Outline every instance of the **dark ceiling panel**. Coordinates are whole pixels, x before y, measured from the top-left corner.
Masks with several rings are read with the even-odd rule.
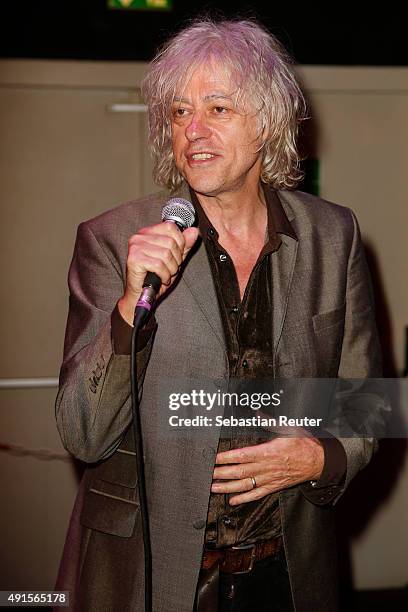
[[[266,0],[250,2],[202,2],[191,0],[173,0],[174,9],[170,12],[114,11],[108,9],[106,0],[69,1],[65,0],[24,0],[1,2],[0,17],[0,57],[62,58],[117,60],[149,60],[157,46],[189,19],[200,13],[233,16],[237,15],[257,17],[281,40],[294,56],[297,62],[303,64],[354,65],[408,65],[408,49],[405,22],[391,7],[389,15],[385,14],[383,8],[371,9],[369,14],[360,19],[356,10],[349,11],[343,3],[338,8],[332,4],[322,11],[302,3],[298,5],[286,3],[287,8],[277,8],[276,4]]]

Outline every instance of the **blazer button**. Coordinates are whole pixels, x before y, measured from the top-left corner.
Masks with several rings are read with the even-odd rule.
[[[200,519],[196,519],[198,520],[194,521],[193,526],[196,530],[200,530],[204,528],[206,524],[206,520]]]
[[[98,382],[102,375],[102,370],[99,366],[99,364],[98,364],[96,369],[92,371],[93,375],[97,378]]]

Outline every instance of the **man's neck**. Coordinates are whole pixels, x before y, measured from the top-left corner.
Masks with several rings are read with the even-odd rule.
[[[219,196],[209,196],[197,193],[195,193],[202,207],[210,222],[217,231],[221,242],[223,237],[228,237],[242,240],[258,232],[265,232],[267,218],[265,197],[260,183],[258,189],[250,192],[245,192],[222,194]]]

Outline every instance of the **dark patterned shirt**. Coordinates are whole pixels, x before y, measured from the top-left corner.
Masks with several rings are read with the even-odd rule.
[[[249,278],[242,301],[235,267],[229,255],[218,242],[218,236],[193,193],[192,197],[198,216],[200,230],[209,258],[221,314],[228,357],[230,378],[238,380],[273,378],[272,341],[272,285],[270,255],[281,246],[280,232],[297,238],[274,191],[265,189],[268,222],[264,245]],[[211,493],[210,497],[205,537],[206,545],[218,547],[247,544],[277,536],[281,533],[278,493],[270,494],[259,500],[231,507],[228,502],[230,495]],[[255,432],[237,433],[235,427],[222,429],[217,452],[265,442],[268,438],[261,438]],[[251,409],[226,406],[228,416],[253,416]]]

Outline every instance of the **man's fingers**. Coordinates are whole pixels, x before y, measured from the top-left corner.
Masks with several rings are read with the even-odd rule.
[[[142,248],[130,246],[127,265],[129,273],[144,274],[148,272],[155,272],[165,283],[172,275],[176,274],[179,268],[179,262],[172,252],[160,246],[154,245],[148,245]]]
[[[213,476],[214,480],[225,480],[242,479],[249,478],[258,472],[260,465],[252,463],[244,463],[238,464],[228,465],[221,467],[215,467],[213,472]]]
[[[194,245],[199,235],[199,230],[195,227],[190,227],[192,228],[188,228],[183,232],[183,236],[185,240],[185,245],[183,255],[183,260]]]
[[[144,254],[166,258],[171,254],[177,261],[179,266],[183,259],[184,242],[181,247],[173,237],[160,234],[138,234],[131,237],[128,244],[129,248],[129,254],[135,254],[136,258],[140,254]]]
[[[211,488],[211,492],[217,494],[229,494],[233,496],[229,498],[229,504],[233,506],[240,504],[258,500],[268,495],[281,489],[282,487],[281,483],[276,483],[270,482],[270,479],[257,474],[256,479],[256,487],[254,487],[253,482],[251,478],[247,478],[240,480],[234,480],[222,482],[213,482]],[[236,493],[240,495],[233,495]]]
[[[198,228],[188,228],[184,234],[172,223],[160,223],[155,225],[142,228],[128,239],[127,271],[125,292],[120,301],[120,311],[123,317],[132,325],[134,314],[134,309],[140,296],[147,272],[155,273],[161,280],[161,287],[159,295],[163,295],[177,275],[186,256],[198,237]]]
[[[214,493],[220,493],[225,494],[230,493],[245,492],[253,490],[254,488],[253,482],[251,478],[247,478],[240,480],[234,480],[222,482],[213,482],[210,490]],[[256,477],[257,487],[259,477]]]
[[[166,237],[170,238],[176,242],[181,252],[183,251],[185,244],[185,240],[184,233],[182,233],[174,223],[169,222],[165,222],[143,228],[139,230],[135,236],[140,235],[153,237],[154,236],[159,236]]]
[[[273,489],[264,487],[258,487],[247,492],[242,493],[238,495],[235,495],[229,499],[229,503],[232,507],[243,503],[247,503],[253,501],[261,499],[267,495],[275,491]]]
[[[174,224],[164,224],[143,228],[136,234],[130,237],[129,242],[129,249],[133,248],[136,252],[139,249],[149,255],[156,255],[153,251],[154,247],[161,247],[171,253],[177,261],[179,267],[197,240],[199,233],[198,228],[187,228],[184,233],[180,232]],[[162,231],[167,228],[167,231]]]
[[[288,488],[305,481],[318,478],[323,468],[324,460],[324,452],[318,440],[303,437],[301,438],[277,438],[271,441],[250,447],[235,449],[217,454],[213,475],[212,492],[222,494],[233,494],[228,503],[235,505],[261,499],[268,494]],[[253,483],[251,477],[255,477],[256,487],[252,487]]]
[[[217,454],[215,463],[219,465],[237,463],[247,463],[256,461],[261,458],[267,453],[271,456],[271,451],[270,442],[261,444],[250,447],[246,447],[222,452]]]

